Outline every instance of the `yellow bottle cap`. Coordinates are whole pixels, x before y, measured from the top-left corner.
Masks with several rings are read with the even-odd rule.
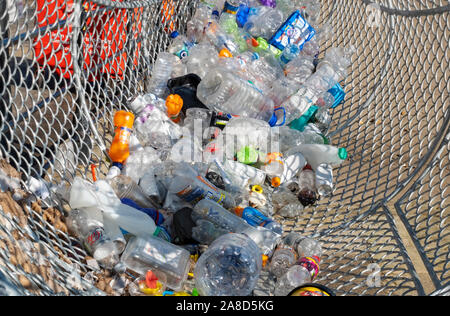
[[[262,194],[263,192],[263,188],[259,185],[256,185],[252,186],[252,191],[256,193]]]

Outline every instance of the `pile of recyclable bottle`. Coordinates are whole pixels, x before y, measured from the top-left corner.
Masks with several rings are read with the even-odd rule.
[[[318,275],[322,249],[318,241],[296,233],[285,234],[282,224],[284,218],[293,219],[303,216],[305,207],[314,206],[320,198],[329,197],[333,192],[333,168],[347,160],[347,150],[332,146],[326,135],[331,122],[330,109],[340,105],[345,95],[341,82],[346,78],[354,47],[331,47],[319,59],[320,45],[333,33],[330,25],[318,26],[321,3],[317,0],[203,0],[187,26],[186,35],[168,29],[173,40],[167,51],[159,54],[147,85],[147,94],[137,96],[127,107],[129,111],[118,111],[114,118],[115,134],[109,153],[112,164],[107,177],[92,182],[76,177],[66,195],[72,210],[67,220],[71,231],[82,241],[88,253],[104,268],[120,273],[126,271],[135,275],[135,295],[164,295],[168,294],[214,296],[251,296],[263,269],[276,277],[275,295],[285,296],[302,285],[312,283]],[[188,275],[195,284],[194,289],[186,289]]]

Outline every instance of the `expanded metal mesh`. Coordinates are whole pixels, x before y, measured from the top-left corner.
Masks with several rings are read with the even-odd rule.
[[[408,249],[413,244],[425,264],[435,295],[448,281],[448,151],[436,153],[449,129],[449,12],[449,1],[352,0],[322,0],[322,22],[329,22],[336,32],[324,45],[324,51],[331,46],[354,45],[357,49],[347,80],[343,84],[347,93],[346,103],[334,110],[330,136],[333,144],[347,148],[351,158],[335,172],[336,189],[332,197],[305,211],[297,220],[283,222],[287,229],[318,238],[324,245],[324,257],[318,281],[336,290],[338,295],[431,295]],[[175,29],[183,32],[187,22],[195,11],[196,1],[179,0],[147,1],[123,1],[1,0],[0,5],[0,147],[4,158],[22,174],[22,183],[25,187],[30,179],[41,177],[52,183],[70,182],[75,175],[91,179],[90,164],[99,164],[98,171],[105,174],[109,163],[104,152],[111,142],[113,129],[112,120],[115,111],[124,108],[133,97],[145,92],[154,60],[170,43],[169,33]],[[26,222],[20,223],[4,209],[0,212],[0,270],[11,285],[21,294],[92,294],[97,289],[89,282],[84,282],[82,289],[67,284],[75,267],[82,275],[90,270],[84,259],[86,255],[77,242],[28,204],[23,206]],[[21,248],[21,257],[35,258],[37,253],[44,253],[39,264],[46,271],[24,265],[27,260],[10,262],[11,254]],[[269,294],[273,284],[263,278],[255,294]],[[398,213],[410,236],[399,233],[393,212]],[[48,204],[62,206],[59,200]],[[395,208],[389,205],[398,201]]]

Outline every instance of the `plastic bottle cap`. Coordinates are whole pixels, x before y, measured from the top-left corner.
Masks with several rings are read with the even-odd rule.
[[[348,153],[346,149],[344,148],[339,148],[338,154],[340,159],[345,160],[348,158]]]
[[[242,216],[244,209],[245,208],[240,207],[236,207],[234,210],[235,214],[240,217],[242,217]]]
[[[262,255],[262,265],[264,268],[267,264],[269,260],[269,257],[266,255]]]
[[[254,149],[250,147],[246,146],[237,152],[237,157],[238,161],[244,164],[249,165],[256,163],[258,159],[258,152]]]
[[[257,194],[262,194],[263,192],[263,188],[259,185],[255,185],[253,186],[252,187],[252,192],[259,193]]]
[[[259,42],[254,38],[252,38],[251,43],[253,47],[258,47],[259,46]]]
[[[281,179],[278,177],[274,177],[271,182],[271,185],[276,188],[280,186],[281,184]]]
[[[182,98],[177,94],[172,94],[167,97],[166,101],[166,105],[168,113],[168,116],[172,119],[176,119],[180,112],[184,104],[184,102]]]
[[[219,56],[219,57],[226,58],[232,58],[233,56],[231,52],[226,48],[224,48],[220,51]]]
[[[177,31],[175,31],[171,33],[170,36],[173,40],[174,39],[179,36],[179,32]]]

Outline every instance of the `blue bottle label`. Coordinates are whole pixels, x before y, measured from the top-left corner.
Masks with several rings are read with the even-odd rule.
[[[288,45],[293,44],[297,45],[301,51],[305,43],[311,40],[315,36],[316,32],[314,28],[302,17],[300,11],[295,11],[289,18],[280,28],[268,42],[275,47],[280,50],[284,50]]]
[[[271,222],[271,220],[262,214],[262,213],[255,209],[250,207],[246,207],[243,212],[242,217],[248,224],[255,227],[257,226],[261,226],[263,227],[267,225]]]

